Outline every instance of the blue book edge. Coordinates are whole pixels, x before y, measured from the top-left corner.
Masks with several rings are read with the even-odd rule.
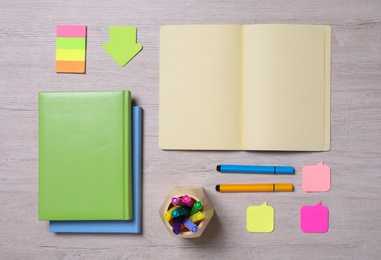
[[[61,233],[141,233],[142,202],[141,198],[142,194],[142,178],[141,174],[142,154],[142,108],[134,105],[132,108],[132,173],[133,215],[133,219],[125,221],[124,220],[84,221],[50,221],[50,232]]]

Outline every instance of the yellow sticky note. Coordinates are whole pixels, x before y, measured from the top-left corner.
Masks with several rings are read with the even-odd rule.
[[[86,56],[86,52],[85,50],[75,49],[56,49],[56,60],[59,61],[85,61]]]
[[[265,202],[260,206],[251,206],[247,208],[247,230],[250,232],[261,232],[266,233],[273,232],[274,228],[274,209]]]

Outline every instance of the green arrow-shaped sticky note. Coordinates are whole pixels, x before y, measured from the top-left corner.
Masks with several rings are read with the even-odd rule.
[[[103,49],[122,67],[126,65],[129,61],[141,51],[143,46],[136,43],[137,33],[136,27],[132,26],[111,26],[109,29],[109,41],[110,42],[103,44]]]

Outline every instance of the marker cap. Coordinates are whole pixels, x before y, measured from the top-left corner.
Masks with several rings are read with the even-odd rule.
[[[191,228],[191,232],[192,232],[194,233],[198,231],[198,228],[199,227],[195,226]]]
[[[294,168],[290,166],[276,166],[275,168],[275,172],[273,173],[278,174],[294,174]]]
[[[294,189],[293,184],[289,183],[285,183],[283,184],[274,184],[274,191],[285,191],[283,192],[293,191]]]

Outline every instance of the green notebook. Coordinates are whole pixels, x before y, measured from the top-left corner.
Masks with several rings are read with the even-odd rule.
[[[131,95],[129,91],[109,91],[105,92],[45,92],[39,93],[39,220],[128,220],[132,218],[131,167]]]

